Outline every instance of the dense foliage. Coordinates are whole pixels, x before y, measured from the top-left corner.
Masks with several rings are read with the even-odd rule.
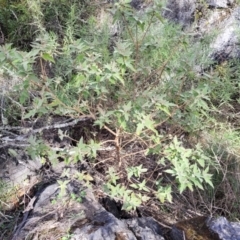
[[[150,1],[145,9],[137,10],[130,6],[130,1],[122,1],[106,6],[96,2],[90,4],[86,1],[26,0],[28,1],[1,1],[0,22],[7,42],[0,47],[1,81],[8,81],[14,85],[9,91],[2,93],[6,103],[1,112],[3,125],[18,125],[23,120],[32,120],[45,115],[55,115],[66,116],[77,119],[91,119],[99,129],[105,129],[113,138],[107,141],[115,148],[115,158],[111,167],[106,166],[106,180],[103,190],[110,196],[123,202],[123,209],[131,210],[148,201],[151,196],[163,203],[167,200],[173,201],[173,193],[178,188],[180,195],[198,189],[195,194],[199,194],[206,204],[205,211],[215,211],[208,207],[219,191],[224,191],[227,184],[232,187],[234,194],[238,193],[236,186],[239,180],[229,168],[237,165],[239,140],[237,122],[229,121],[228,110],[239,104],[239,66],[237,62],[229,61],[217,66],[209,57],[209,36],[198,42],[182,31],[181,27],[162,18],[160,14],[163,8],[162,1]],[[71,149],[72,154],[57,151],[43,144],[41,139],[31,138],[27,149],[32,158],[39,156],[53,160],[60,156],[65,159],[66,164],[90,159],[93,168],[99,163],[98,152],[106,143],[93,138],[85,142],[83,138]],[[79,173],[76,177],[90,184],[92,177],[86,173]],[[139,151],[145,158],[144,162],[131,161],[129,156],[139,156]],[[148,158],[154,161],[159,175],[155,176],[156,171],[146,162]],[[236,199],[236,207],[224,206],[235,214],[238,204]],[[69,136],[60,130],[59,134],[63,137]],[[58,181],[64,187],[65,181]]]

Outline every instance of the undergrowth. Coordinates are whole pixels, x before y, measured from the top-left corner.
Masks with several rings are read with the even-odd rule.
[[[13,20],[4,24],[8,31],[8,41],[14,43],[0,46],[0,64],[4,78],[15,79],[17,83],[11,94],[5,92],[3,95],[7,100],[1,111],[3,125],[10,123],[15,125],[20,121],[31,121],[44,115],[60,115],[78,119],[91,119],[99,129],[104,129],[113,137],[104,142],[91,140],[87,142],[81,138],[71,150],[71,154],[57,151],[48,147],[41,152],[42,140],[31,139],[34,149],[30,149],[31,157],[42,155],[50,159],[63,158],[67,164],[86,161],[88,158],[93,169],[102,164],[105,174],[103,190],[108,195],[123,203],[123,208],[129,211],[147,203],[152,198],[162,203],[174,201],[173,195],[177,192],[181,194],[191,191],[204,195],[204,191],[211,192],[212,199],[204,198],[206,206],[202,210],[209,213],[215,210],[208,206],[216,200],[216,192],[224,189],[224,185],[227,181],[237,186],[238,181],[226,166],[228,160],[222,157],[222,153],[215,149],[216,143],[228,154],[234,155],[237,163],[239,159],[238,150],[232,152],[238,139],[237,130],[230,122],[229,131],[222,126],[228,122],[228,118],[221,118],[222,106],[234,107],[232,103],[238,104],[238,75],[239,68],[237,63],[229,62],[209,70],[209,65],[214,66],[213,61],[209,59],[209,38],[197,42],[189,35],[181,31],[181,27],[164,20],[160,14],[163,6],[161,1],[154,1],[144,9],[137,11],[130,6],[128,1],[120,1],[107,8],[96,4],[107,17],[105,21],[98,22],[100,16],[88,14],[90,7],[83,1],[72,1],[67,3],[63,0],[59,6],[54,0],[47,3],[35,0],[11,5],[10,13],[5,7],[1,10],[6,15],[17,13],[24,7],[26,19],[23,19],[18,28],[19,35],[24,32],[22,38],[18,39],[13,35],[15,26]],[[104,159],[99,159],[99,152],[107,146],[114,146],[114,156]],[[72,177],[85,181],[89,186],[94,178],[88,173],[84,172]],[[21,114],[12,118],[10,108],[16,108]],[[59,137],[69,137],[59,129]],[[219,130],[221,134],[221,145],[217,138]],[[13,46],[23,46],[22,52]],[[239,191],[234,187],[233,191],[236,195]],[[29,42],[26,48],[22,41]],[[31,18],[27,11],[33,13]]]

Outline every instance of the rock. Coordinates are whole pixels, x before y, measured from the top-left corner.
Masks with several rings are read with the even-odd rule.
[[[28,207],[29,211],[24,213],[23,220],[19,225],[13,236],[12,240],[22,240],[27,238],[34,239],[45,239],[52,240],[60,239],[65,236],[70,237],[67,239],[76,240],[82,239],[91,240],[154,240],[165,240],[161,235],[161,229],[157,222],[150,218],[143,218],[127,220],[119,220],[112,214],[108,212],[97,202],[90,189],[86,189],[79,183],[75,181],[72,181],[66,185],[66,194],[59,198],[60,190],[58,184],[52,184],[47,187],[41,192],[36,200],[32,205],[32,210]],[[86,194],[83,202],[77,201],[74,196],[79,196],[84,190]]]
[[[216,219],[212,218],[207,222],[207,224],[211,230],[218,234],[220,239],[223,240],[240,240],[240,223],[229,222],[225,217],[220,217]]]
[[[210,10],[209,8],[224,8],[224,10],[229,7],[233,5],[234,1],[235,0],[209,0],[205,1],[191,0],[182,0],[176,1],[172,0],[168,0],[166,5],[166,9],[163,13],[163,16],[171,21],[172,21],[183,26],[184,27],[190,27],[194,22],[195,24],[201,19],[206,19],[208,23],[210,18],[211,19],[212,18],[212,14],[215,14],[215,9]],[[201,32],[201,29],[198,30]]]
[[[209,6],[217,8],[227,8],[233,4],[234,2],[234,0],[209,0],[207,1],[209,5]]]
[[[164,240],[163,236],[162,238],[163,233],[162,229],[158,223],[152,218],[148,217],[150,218],[137,218],[125,220],[125,221],[128,226],[128,228],[132,230],[137,238],[137,239],[146,240]]]
[[[132,7],[138,10],[141,9],[143,2],[142,0],[132,0],[130,4]]]
[[[195,32],[196,40],[210,34],[213,36],[214,32],[216,36],[211,38],[214,39],[210,45],[211,51],[209,55],[209,58],[218,62],[219,63],[229,59],[235,59],[240,57],[239,40],[240,12],[240,7],[230,8],[235,2],[232,0],[209,0],[203,4],[196,0],[179,0],[181,1],[168,0],[167,2],[166,9],[163,14],[164,17],[173,22],[182,25],[184,28]],[[213,6],[213,9],[208,8]]]
[[[20,150],[16,150],[17,157],[11,157],[6,155],[2,155],[2,159],[0,165],[0,180],[4,187],[1,189],[0,196],[1,200],[0,204],[0,208],[5,211],[13,210],[19,203],[20,199],[26,194],[31,196],[31,190],[33,186],[39,182],[39,177],[36,172],[40,169],[41,165],[40,159],[31,160],[27,159],[24,153]]]
[[[211,55],[214,59],[219,61],[220,62],[223,60],[234,58],[239,58],[240,56],[239,41],[239,36],[238,38],[239,33],[240,15],[240,7],[239,7],[234,10],[233,11],[230,16],[223,21],[218,25],[219,33],[218,33],[216,38],[211,45],[212,50],[212,54]]]
[[[96,204],[95,208],[97,205],[100,209],[96,210],[92,218],[89,219],[89,223],[77,228],[72,232],[72,236],[71,240],[85,239],[94,240],[111,240],[115,239],[130,240],[134,240],[136,239],[133,233],[128,228],[127,230],[127,225],[123,222],[114,217],[111,213],[109,213],[104,209]]]
[[[175,22],[175,23],[183,25],[185,27],[190,26],[194,21],[194,14],[197,7],[197,0],[178,0],[180,1],[172,0],[168,0],[167,2],[166,9],[163,13],[163,16],[171,21]]]

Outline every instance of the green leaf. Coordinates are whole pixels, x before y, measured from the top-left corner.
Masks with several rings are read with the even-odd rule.
[[[139,194],[137,196],[142,200],[140,201],[145,202],[149,200],[151,198],[149,197],[144,194],[144,195]]]
[[[124,57],[130,57],[132,53],[131,44],[132,43],[126,42],[117,42],[116,45],[115,49],[115,53],[117,53],[123,56]]]
[[[18,156],[18,154],[15,150],[10,148],[9,150],[8,148],[8,152],[11,156],[16,157]]]
[[[211,178],[212,178],[212,174],[207,173],[209,172],[209,166],[203,171],[202,175],[203,173],[203,178],[205,182],[206,182],[213,188],[214,188]]]
[[[132,103],[130,100],[127,104],[123,105],[123,108],[124,112],[129,112],[132,108]]]
[[[165,201],[166,198],[169,202],[172,202],[172,194],[171,196],[172,191],[171,186],[168,186],[164,187],[160,186],[159,185],[158,190],[156,194],[156,196],[160,201],[160,202],[164,203]]]
[[[139,186],[136,184],[130,184],[131,187],[135,189],[139,189]]]
[[[156,11],[154,13],[154,14],[158,19],[161,23],[164,23],[164,18],[160,15],[161,14]]]
[[[166,198],[171,204],[172,202],[172,197],[171,192],[166,194]]]
[[[154,127],[155,122],[153,121],[149,115],[147,115],[146,117],[145,115],[143,122],[144,120],[144,124],[146,127],[154,132],[156,132],[156,129]]]
[[[117,74],[113,75],[122,83],[123,86],[125,84],[124,79],[119,75],[121,74]]]
[[[21,104],[24,104],[29,97],[29,94],[27,90],[25,89],[20,93],[20,96],[19,100]]]
[[[0,62],[3,62],[6,58],[5,54],[3,54],[5,53],[0,51]]]
[[[34,116],[35,115],[37,110],[35,109],[30,110],[27,114],[25,114],[23,118],[26,119]]]
[[[37,56],[39,53],[40,49],[33,48],[30,52],[27,53],[27,57],[31,57],[29,58]]]
[[[136,72],[136,70],[133,66],[131,62],[132,61],[126,60],[125,59],[125,63],[126,67],[134,72]]]
[[[55,63],[54,59],[50,54],[46,53],[42,53],[41,57],[42,55],[42,57],[45,61],[49,61]]]
[[[138,184],[138,188],[140,191],[145,190],[143,191],[149,192],[148,188],[146,186],[146,180],[145,179],[141,182],[143,183]]]
[[[184,183],[180,183],[179,190],[180,193],[182,193],[186,188],[187,187],[185,183],[183,184]]]
[[[159,109],[166,113],[168,116],[171,116],[171,114],[167,106],[160,104],[158,104]]]
[[[164,203],[165,201],[166,196],[165,193],[158,193],[157,196],[161,203]]]
[[[137,124],[136,135],[140,135],[144,127],[144,124],[143,123],[139,123]]]
[[[134,173],[134,171],[132,167],[128,167],[127,170],[127,174],[128,180],[130,180]]]
[[[205,159],[200,156],[201,157],[197,158],[197,161],[201,167],[204,167],[205,165]]]
[[[169,169],[165,170],[164,171],[174,176],[176,175],[176,170],[174,169],[175,170]]]

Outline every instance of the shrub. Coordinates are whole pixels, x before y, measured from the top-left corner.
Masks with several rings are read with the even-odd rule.
[[[208,58],[208,41],[195,42],[186,34],[182,33],[181,28],[162,19],[159,13],[162,7],[161,1],[156,1],[146,9],[138,11],[131,8],[128,1],[118,1],[110,11],[113,16],[113,23],[122,26],[114,36],[107,26],[95,26],[96,20],[93,16],[84,20],[86,25],[81,28],[78,24],[82,20],[77,17],[82,8],[79,2],[74,1],[67,5],[64,0],[57,7],[53,0],[48,3],[51,7],[45,10],[47,4],[32,0],[27,7],[37,13],[31,21],[38,30],[35,34],[36,38],[31,45],[31,51],[20,51],[7,44],[1,47],[0,62],[5,74],[19,79],[20,83],[16,89],[14,100],[22,111],[24,119],[30,119],[48,114],[68,116],[72,118],[91,118],[99,128],[107,131],[114,137],[109,141],[115,148],[114,168],[109,168],[106,163],[106,183],[104,189],[111,196],[123,201],[125,210],[134,209],[147,200],[151,194],[162,202],[172,200],[172,186],[178,186],[180,194],[186,189],[202,188],[207,184],[213,187],[209,171],[212,164],[211,155],[204,151],[199,144],[195,147],[181,140],[185,136],[196,137],[216,123],[214,112],[218,113],[212,101],[229,101],[229,96],[224,95],[224,90],[219,92],[219,83],[230,88],[229,79],[220,80],[217,76],[217,71],[210,75],[196,70],[196,65],[204,69],[212,62]],[[44,155],[48,150],[49,158],[61,155],[67,163],[82,161],[87,157],[98,162],[97,154],[105,143],[92,141],[84,142],[82,138],[72,149],[72,155],[44,149]],[[154,171],[147,163],[143,164],[131,160],[129,156],[135,156],[135,160],[140,156],[145,159],[157,156],[153,164],[159,171],[157,177],[153,180]],[[63,21],[55,27],[48,25],[44,19],[54,21],[53,16]],[[75,177],[90,183],[91,175],[81,174]],[[91,163],[93,167],[102,162]],[[161,174],[169,180],[162,179]],[[86,29],[92,34],[88,36]],[[39,152],[34,148],[34,154]],[[232,93],[237,89],[231,89]]]

